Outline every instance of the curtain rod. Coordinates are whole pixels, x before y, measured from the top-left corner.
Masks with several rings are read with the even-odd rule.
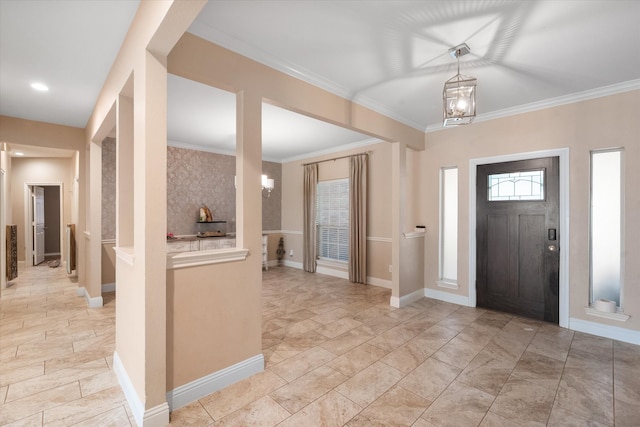
[[[369,155],[372,151],[365,151],[365,152],[342,156],[329,159],[326,159],[302,164],[301,166],[316,164],[324,162],[333,161],[340,159],[353,157],[358,155],[363,154]]]

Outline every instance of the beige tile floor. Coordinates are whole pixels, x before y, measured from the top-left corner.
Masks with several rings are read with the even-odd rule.
[[[468,426],[640,426],[640,346],[609,340],[510,315],[424,299],[400,310],[389,307],[390,291],[376,287],[352,284],[343,280],[279,266],[263,273],[263,348],[266,364],[265,371],[171,413],[171,425],[198,426]],[[28,269],[3,293],[0,302],[0,425],[39,426],[43,425],[122,426],[135,425],[113,371],[115,294],[105,294],[105,307],[89,310],[62,268],[52,269],[45,266]]]

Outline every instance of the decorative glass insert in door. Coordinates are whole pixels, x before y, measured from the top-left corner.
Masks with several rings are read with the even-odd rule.
[[[488,188],[487,197],[489,201],[514,201],[541,200],[545,200],[544,187],[544,169],[539,170],[524,171],[508,173],[494,174],[488,176]]]

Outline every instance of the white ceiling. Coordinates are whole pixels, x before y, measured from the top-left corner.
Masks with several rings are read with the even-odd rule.
[[[594,0],[510,1],[503,0],[387,1],[337,1],[211,0],[188,31],[199,36],[371,108],[418,129],[427,131],[441,128],[442,83],[455,74],[456,63],[448,54],[448,48],[466,41],[472,53],[461,58],[461,72],[478,78],[478,121],[605,94],[640,88],[640,0]],[[0,114],[73,126],[84,127],[107,74],[137,8],[138,0],[46,1],[0,0]],[[168,136],[172,144],[226,152],[233,151],[235,102],[233,95],[170,75]],[[334,150],[339,146],[371,143],[368,137],[265,104],[263,124],[263,158],[278,161]],[[48,93],[35,93],[27,86],[37,78],[52,87]]]
[[[138,1],[93,0],[89,1],[65,0],[0,0],[0,114],[27,119],[84,128],[103,85],[137,9]],[[30,84],[34,82],[42,82],[49,86],[49,92],[32,91]]]
[[[207,150],[235,156],[236,111],[235,94],[211,87],[170,74],[168,78],[168,139],[170,145],[175,146]],[[263,145],[263,159],[277,162],[307,157],[309,153],[319,153],[363,145],[376,141],[362,134],[345,129],[268,104],[263,102],[263,129],[262,133]]]

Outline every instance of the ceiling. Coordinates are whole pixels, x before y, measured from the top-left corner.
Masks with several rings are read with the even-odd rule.
[[[478,121],[612,93],[640,88],[640,1],[628,0],[589,0],[515,1],[498,0],[390,1],[337,1],[211,0],[188,30],[192,33],[375,110],[415,128],[427,131],[442,128],[442,84],[456,73],[456,61],[447,53],[450,48],[465,41],[472,52],[460,59],[461,72],[478,78]],[[0,5],[0,114],[79,127],[84,127],[138,5],[138,0],[46,1],[1,0]],[[170,144],[233,153],[235,101],[234,95],[171,75],[168,84],[168,135]],[[281,161],[373,142],[369,137],[266,104],[263,108],[263,155],[266,160]],[[50,92],[36,93],[28,85],[38,79],[50,85]]]

